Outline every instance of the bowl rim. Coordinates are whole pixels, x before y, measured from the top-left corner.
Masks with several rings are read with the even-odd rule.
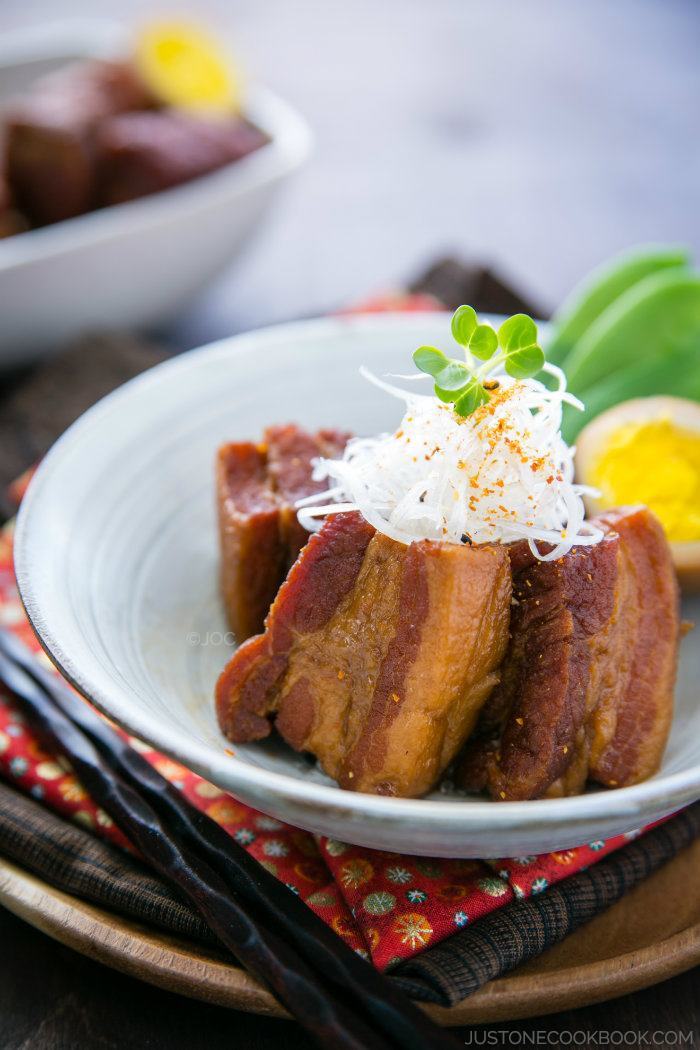
[[[562,822],[572,827],[595,820],[624,822],[649,810],[668,813],[700,797],[700,764],[636,785],[563,798],[491,803],[481,799],[404,799],[346,791],[337,786],[321,784],[248,763],[188,737],[183,730],[174,729],[146,711],[129,707],[125,715],[119,708],[125,691],[105,674],[104,681],[83,672],[64,645],[60,621],[48,623],[42,611],[42,584],[35,577],[32,568],[34,545],[42,542],[41,528],[35,535],[35,522],[47,519],[47,482],[64,457],[80,443],[85,432],[115,405],[128,399],[132,391],[156,386],[164,375],[197,369],[202,361],[248,354],[263,342],[277,344],[293,337],[308,340],[329,340],[342,331],[357,334],[391,331],[408,334],[413,326],[435,322],[438,311],[335,316],[279,324],[227,337],[162,362],[117,388],[86,411],[58,439],[40,463],[22,500],[15,527],[14,560],[19,594],[31,626],[46,654],[80,694],[126,731],[230,792],[279,793],[287,800],[303,808],[311,820],[314,813],[333,811],[337,815],[359,817],[377,825],[393,818],[422,824],[438,822],[445,828],[495,832],[517,831]]]

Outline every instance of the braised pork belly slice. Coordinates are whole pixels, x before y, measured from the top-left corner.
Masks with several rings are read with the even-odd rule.
[[[616,701],[613,706],[610,691],[604,695],[595,713],[589,775],[593,780],[610,787],[639,783],[658,771],[666,745],[673,715],[673,700],[681,632],[679,588],[668,543],[659,521],[646,509],[627,510],[622,509],[604,514],[600,519],[606,528],[616,531],[620,538],[624,560],[632,580],[630,601],[635,607],[634,628],[623,641],[626,675],[613,695]],[[628,625],[633,618],[628,610],[625,619]]]
[[[242,640],[259,631],[285,571],[285,554],[279,531],[279,505],[268,483],[265,450],[252,443],[230,443],[219,448],[217,460],[217,498],[220,540],[220,573],[222,594],[229,624],[237,639]]]
[[[274,727],[292,747],[315,754],[324,770],[346,789],[409,797],[424,794],[437,780],[472,731],[480,710],[499,679],[497,672],[507,646],[511,591],[510,567],[505,547],[472,548],[427,541],[403,545],[379,534],[356,512],[332,516],[303,549],[272,606],[264,635],[251,639],[235,653],[216,685],[220,726],[230,739],[239,742],[261,739]]]
[[[311,435],[293,425],[269,427],[260,445],[248,442],[224,444],[218,451],[216,471],[217,504],[220,536],[221,588],[229,625],[239,642],[262,630],[265,617],[286,574],[309,536],[298,523],[293,505],[297,499],[322,491],[326,483],[312,480],[312,461],[319,456],[335,457],[342,453],[350,435],[338,431],[323,430]]]
[[[590,548],[576,548],[554,562],[540,562],[530,555],[526,544],[516,544],[510,549],[514,592],[510,647],[502,669],[502,682],[483,711],[474,739],[468,744],[458,777],[464,788],[488,791],[496,799],[524,799],[581,793],[588,778],[612,787],[634,784],[653,774],[660,764],[671,721],[680,624],[678,589],[668,546],[659,524],[647,509],[621,509],[597,520],[605,532],[602,542]]]
[[[350,437],[351,433],[330,429],[322,429],[314,434],[309,434],[297,426],[288,424],[269,427],[265,432],[265,439],[269,482],[276,495],[280,509],[280,529],[283,542],[287,552],[288,568],[293,564],[309,537],[307,530],[299,523],[295,506],[298,500],[323,492],[328,486],[328,480],[313,480],[312,475],[312,461],[319,457],[336,458],[341,456]]]

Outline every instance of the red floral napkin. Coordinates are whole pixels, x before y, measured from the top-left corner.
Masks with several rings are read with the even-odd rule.
[[[380,969],[432,946],[458,929],[514,899],[536,894],[624,845],[637,832],[585,844],[571,850],[537,856],[470,861],[430,859],[364,849],[335,840],[317,837],[257,812],[141,742],[130,737],[130,742],[197,806],[224,827],[244,848],[297,894],[348,943]],[[76,778],[65,759],[45,752],[6,694],[0,691],[0,775],[65,817],[74,820],[121,848],[132,848],[107,814],[95,805]],[[51,666],[35,639],[22,608],[16,588],[12,559],[12,524],[0,531],[0,625],[13,631]],[[371,310],[440,308],[438,302],[425,296],[413,297],[397,296],[371,301]],[[13,495],[19,500],[27,476],[15,485]]]

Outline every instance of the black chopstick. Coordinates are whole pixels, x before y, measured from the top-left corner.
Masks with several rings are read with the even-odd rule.
[[[344,1003],[350,1003],[358,1016],[366,1016],[375,1030],[382,1031],[387,1039],[405,1048],[455,1047],[453,1039],[436,1026],[386,979],[370,968],[301,901],[252,858],[219,825],[197,809],[99,717],[89,706],[79,699],[65,683],[39,664],[33,653],[8,632],[0,631],[0,651],[11,668],[21,667],[43,699],[41,711],[36,713],[44,729],[54,730],[52,739],[76,764],[76,760],[56,734],[50,718],[52,712],[66,716],[97,746],[113,780],[115,772],[136,789],[137,796],[163,818],[172,837],[186,845],[211,873],[223,880],[232,895],[248,905],[247,918],[276,930],[303,960]],[[22,697],[16,676],[10,687]],[[86,782],[96,800],[108,808]],[[0,676],[6,679],[4,665],[0,665]],[[161,824],[160,833],[167,835]]]
[[[77,776],[96,802],[104,808],[152,866],[186,894],[221,941],[252,972],[271,987],[280,1001],[315,1038],[322,1047],[342,1047],[348,1050],[387,1050],[392,1045],[369,1028],[361,1017],[337,996],[330,994],[317,974],[308,968],[293,949],[259,922],[255,922],[234,898],[221,878],[192,851],[182,847],[175,835],[166,831],[154,809],[129,785],[118,777],[87,738],[53,703],[46,693],[16,664],[0,652],[0,677],[29,718],[43,741],[69,758]]]
[[[388,981],[381,978],[297,897],[286,889],[215,822],[195,807],[115,732],[61,680],[39,664],[33,653],[9,633],[0,632],[0,649],[22,666],[109,759],[113,768],[135,786],[175,831],[195,849],[227,883],[233,892],[259,910],[263,921],[275,929],[284,929],[286,937],[312,966],[319,968],[348,995],[359,1000],[371,1013],[375,1024],[383,1028],[405,1048],[422,1047],[429,1035],[435,1040],[434,1027],[421,1010],[415,1007]]]

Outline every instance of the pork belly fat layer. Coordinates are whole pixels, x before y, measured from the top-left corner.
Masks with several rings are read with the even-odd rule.
[[[511,588],[508,560],[504,549],[459,547],[426,541],[405,546],[376,533],[358,514],[343,514],[330,519],[302,552],[271,610],[266,635],[251,640],[236,653],[218,682],[217,697],[221,728],[234,740],[258,739],[265,731],[263,723],[274,718],[277,730],[293,747],[315,753],[326,772],[347,789],[414,797],[430,789],[471,731],[480,709],[494,685],[507,642]]]
[[[249,442],[225,444],[218,451],[216,469],[216,491],[220,538],[221,588],[229,624],[239,642],[263,630],[264,619],[289,568],[308,539],[308,533],[298,523],[293,503],[299,498],[323,490],[326,483],[312,480],[312,460],[319,456],[334,457],[342,452],[349,435],[339,431],[323,430],[312,436],[294,425],[269,427],[260,446]]]
[[[550,563],[536,562],[519,543],[511,548],[515,598],[509,650],[502,671],[502,682],[483,711],[475,738],[468,746],[460,771],[462,785],[474,790],[487,789],[496,799],[522,799],[579,793],[589,778],[611,786],[633,784],[651,775],[660,764],[670,725],[679,632],[679,598],[669,550],[659,524],[646,509],[619,510],[599,520],[606,535],[595,547],[574,549],[563,558]]]

